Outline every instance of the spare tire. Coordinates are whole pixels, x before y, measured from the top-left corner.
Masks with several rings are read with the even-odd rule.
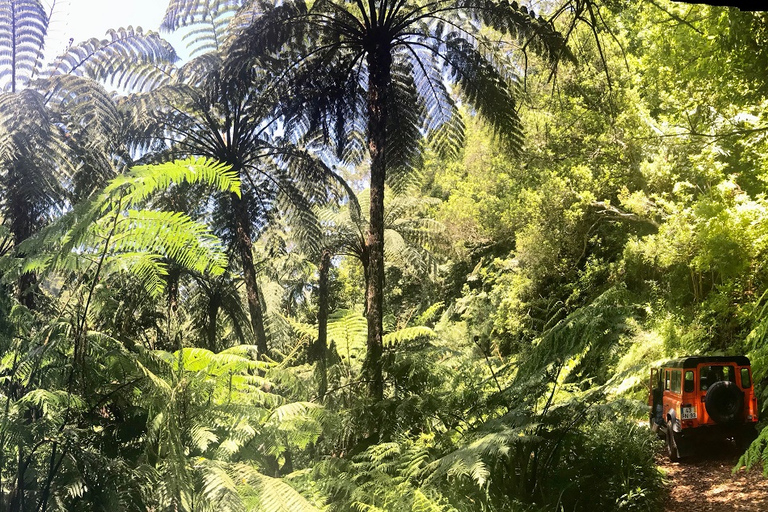
[[[707,413],[716,423],[723,424],[733,423],[742,418],[744,400],[743,393],[734,382],[727,381],[718,381],[708,389],[705,399],[705,405]]]

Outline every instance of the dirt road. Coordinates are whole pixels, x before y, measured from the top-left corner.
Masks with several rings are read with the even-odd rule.
[[[664,457],[659,457],[659,464],[666,473],[670,483],[670,492],[665,510],[669,512],[684,510],[691,512],[711,511],[716,512],[732,512],[736,511],[761,512],[768,511],[768,479],[761,474],[762,468],[754,468],[748,472],[742,469],[732,475],[732,471],[738,460],[738,454],[732,446],[726,445],[721,446],[715,445],[708,450],[685,459],[680,463],[671,463]]]

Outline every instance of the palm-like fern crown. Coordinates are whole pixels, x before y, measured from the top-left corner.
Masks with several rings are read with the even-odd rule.
[[[312,204],[325,202],[332,195],[346,195],[345,185],[324,162],[298,145],[278,136],[279,114],[275,106],[281,101],[277,91],[269,86],[272,70],[268,67],[243,69],[237,74],[229,74],[225,64],[225,48],[233,34],[231,22],[241,3],[211,0],[191,2],[171,2],[163,24],[165,30],[185,29],[188,46],[195,58],[174,72],[165,86],[154,91],[144,104],[132,104],[136,118],[145,116],[148,133],[164,138],[175,155],[194,155],[210,157],[228,164],[241,175],[243,195],[256,231],[254,238],[279,215],[286,217],[287,224],[311,240],[317,240],[320,235],[319,227],[312,214]],[[220,235],[227,240],[233,232],[230,198],[223,197],[219,202],[212,223],[221,227]]]
[[[231,23],[241,28],[242,35],[231,43],[231,61],[236,68],[244,63],[264,62],[263,57],[278,55],[289,65],[287,85],[281,85],[289,127],[304,133],[313,132],[333,141],[340,155],[352,160],[358,159],[366,152],[362,134],[366,133],[368,81],[372,65],[391,60],[391,79],[388,92],[387,165],[390,181],[418,164],[419,152],[418,143],[424,133],[430,133],[441,148],[456,152],[463,142],[463,128],[453,93],[457,92],[487,119],[511,148],[519,148],[522,142],[520,123],[516,110],[517,71],[521,69],[514,50],[532,49],[553,60],[568,53],[563,38],[548,22],[518,4],[488,0],[440,0],[429,2],[386,0],[378,2],[323,0],[312,2],[293,0],[275,5],[261,2],[250,2],[241,7]],[[484,38],[478,29],[487,26],[520,42],[517,48],[501,46]]]
[[[336,177],[324,163],[301,148],[286,143],[275,135],[274,98],[263,92],[260,87],[266,78],[265,73],[254,73],[231,81],[222,75],[222,62],[216,52],[210,52],[196,58],[178,71],[173,82],[157,92],[147,124],[160,131],[174,154],[204,156],[229,164],[242,178],[243,199],[246,203],[257,235],[279,215],[283,215],[294,228],[309,230],[311,239],[319,237],[319,230],[311,215],[311,204],[325,201],[330,191],[340,188],[332,183]],[[226,239],[232,238],[234,230],[231,197],[223,196],[217,203],[211,223],[221,228],[220,234]]]

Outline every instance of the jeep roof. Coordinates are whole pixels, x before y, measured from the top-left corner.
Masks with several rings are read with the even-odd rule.
[[[661,364],[660,367],[669,368],[696,368],[698,364],[705,363],[735,363],[740,366],[749,366],[750,364],[748,357],[744,356],[689,356],[667,361]]]

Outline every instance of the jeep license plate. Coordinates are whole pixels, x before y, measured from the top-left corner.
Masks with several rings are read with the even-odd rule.
[[[681,419],[684,420],[688,420],[697,418],[696,410],[695,407],[682,407],[681,410]]]

